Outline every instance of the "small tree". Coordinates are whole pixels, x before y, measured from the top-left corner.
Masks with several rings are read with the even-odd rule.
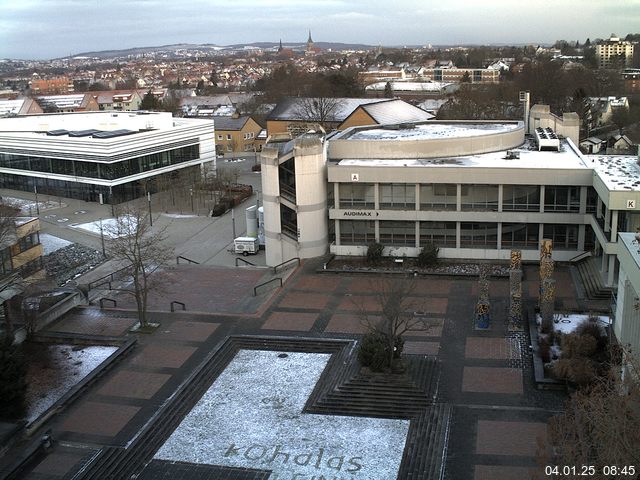
[[[394,96],[394,92],[392,86],[390,82],[386,82],[384,90],[384,97],[387,98],[393,98]]]
[[[147,312],[147,305],[149,293],[160,289],[164,284],[166,280],[160,271],[172,256],[173,250],[165,244],[166,239],[164,229],[152,230],[147,213],[141,209],[127,207],[121,210],[114,226],[105,228],[109,237],[109,251],[113,259],[129,265],[131,280],[131,284],[117,290],[130,294],[135,298],[140,326],[144,327],[148,325]]]
[[[311,123],[316,123],[326,130],[328,130],[328,123],[332,121],[339,106],[339,99],[330,97],[317,97],[313,98],[300,98],[296,109],[296,113],[301,119]]]
[[[381,312],[380,317],[370,315],[362,304],[359,309],[362,320],[368,331],[361,345],[360,359],[365,358],[369,354],[367,350],[375,349],[375,343],[379,346],[378,350],[384,345],[385,362],[383,368],[393,368],[394,360],[400,357],[403,346],[402,334],[412,331],[425,331],[432,327],[431,321],[417,314],[425,309],[423,298],[414,296],[416,285],[414,277],[400,279],[387,280],[376,285],[372,285],[372,291],[379,291],[378,300]],[[375,359],[376,367],[379,368],[380,351],[369,356]]]
[[[437,264],[438,258],[439,248],[432,243],[426,243],[421,249],[420,253],[418,254],[416,262],[418,266],[422,268],[431,266]]]
[[[149,89],[143,98],[140,104],[140,110],[159,110],[161,107],[161,103],[158,99],[153,93],[151,89]]]
[[[375,242],[370,244],[367,248],[367,253],[366,255],[368,264],[374,266],[380,263],[382,259],[384,246],[380,243]]]

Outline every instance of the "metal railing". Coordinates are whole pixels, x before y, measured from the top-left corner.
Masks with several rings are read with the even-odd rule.
[[[297,262],[298,267],[301,263],[301,261],[299,257],[294,257],[277,265],[273,267],[273,272],[274,274],[277,273],[278,268],[282,267],[294,261]]]
[[[105,308],[104,307],[104,302],[112,302],[112,306],[113,308],[117,308],[117,301],[114,299],[108,298],[104,298],[104,297],[99,299],[99,304],[101,309]]]
[[[88,289],[90,290],[98,287],[105,284],[109,284],[109,289],[111,289],[111,282],[116,281],[116,275],[120,274],[130,269],[132,265],[129,265],[113,272],[109,274],[99,278],[88,284]]]
[[[579,254],[575,256],[569,260],[570,263],[574,263],[584,259],[592,256],[592,252],[590,251],[586,251],[584,252]]]
[[[177,256],[176,259],[176,264],[180,265],[180,259],[182,259],[186,261],[191,264],[199,264],[199,262],[193,260],[183,256]]]
[[[282,278],[278,277],[277,277],[258,285],[254,287],[254,296],[257,296],[257,292],[259,288],[270,284],[274,282],[279,281],[279,288],[282,288],[283,284]]]
[[[185,303],[178,301],[172,301],[170,304],[170,310],[171,312],[175,312],[175,305],[177,305],[181,306],[183,311],[186,311],[186,307]]]
[[[255,264],[242,258],[238,257],[236,257],[235,260],[235,266],[238,267],[238,262],[240,261],[248,265],[252,266],[256,266]]]

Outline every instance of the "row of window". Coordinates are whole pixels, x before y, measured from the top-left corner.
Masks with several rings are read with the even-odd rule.
[[[245,140],[249,140],[255,138],[255,133],[253,132],[243,133],[243,139]],[[221,141],[223,140],[225,136],[222,134],[217,134],[217,140]],[[232,140],[232,134],[226,134],[226,138],[227,142]]]
[[[12,257],[28,250],[40,244],[39,233],[35,232],[21,238],[17,243],[0,251],[0,272],[2,275],[7,274],[13,271],[12,261]]]
[[[102,163],[41,157],[36,157],[12,154],[0,153],[0,167],[32,171],[111,180],[181,163],[199,158],[199,145],[192,145],[162,152],[133,158],[113,163]]]
[[[460,248],[497,248],[498,238],[498,224],[487,222],[460,222]],[[539,245],[539,224],[502,223],[501,240],[502,248],[537,249]],[[416,221],[379,221],[379,243],[390,246],[416,246]],[[418,224],[419,239],[422,245],[429,242],[441,247],[456,248],[457,222],[443,222],[423,221]],[[375,221],[340,220],[340,245],[366,245],[376,241],[375,230]],[[543,228],[544,238],[551,238],[554,243],[554,248],[575,250],[578,246],[578,225],[545,224]]]
[[[420,210],[457,210],[457,184],[419,184]],[[498,211],[499,185],[461,185],[461,211]],[[540,211],[541,191],[540,186],[514,185],[503,185],[502,211]],[[379,209],[416,210],[416,184],[379,184]],[[580,212],[580,186],[545,186],[544,197],[544,211],[561,212]],[[341,183],[339,187],[339,208],[375,209],[375,184]],[[595,210],[597,196],[591,188],[587,200],[587,212]]]

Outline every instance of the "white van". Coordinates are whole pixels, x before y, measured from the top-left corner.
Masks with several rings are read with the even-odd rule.
[[[234,251],[237,255],[241,253],[244,257],[250,254],[257,254],[259,250],[259,243],[258,238],[254,237],[238,237],[234,239]]]

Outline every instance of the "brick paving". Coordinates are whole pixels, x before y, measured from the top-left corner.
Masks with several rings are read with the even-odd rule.
[[[462,391],[467,392],[499,393],[502,394],[523,394],[522,373],[520,369],[495,367],[473,367],[465,366],[463,372]]]
[[[320,274],[313,273],[314,264],[310,262],[268,301],[253,298],[253,287],[265,272],[240,269],[228,269],[215,275],[211,271],[199,273],[194,284],[179,283],[176,287],[181,299],[188,298],[187,312],[153,314],[162,326],[150,334],[132,334],[127,331],[135,322],[135,312],[102,312],[79,308],[49,328],[51,332],[108,336],[126,335],[138,338],[138,346],[86,391],[83,397],[54,417],[48,424],[55,438],[65,441],[67,445],[125,445],[200,363],[231,334],[291,336],[312,335],[331,337],[347,335],[351,338],[366,332],[358,311],[363,304],[374,319],[381,306],[376,296],[385,277]],[[454,405],[444,479],[529,478],[529,473],[536,470],[535,457],[536,437],[546,434],[545,422],[561,402],[561,394],[536,390],[530,371],[526,336],[510,338],[505,328],[508,286],[508,279],[492,279],[491,296],[493,312],[491,330],[481,333],[474,331],[472,317],[477,278],[418,278],[414,292],[416,300],[424,302],[424,315],[440,324],[424,332],[408,332],[405,343],[405,354],[437,356],[442,365],[437,401]],[[54,452],[31,471],[40,478],[59,478],[81,461],[81,453]],[[567,271],[559,268],[560,278],[568,284],[562,287],[559,303],[564,306],[583,302],[573,296],[575,288]],[[537,297],[537,270],[526,266],[524,290],[530,299]],[[255,472],[246,472],[247,477],[235,477],[236,472],[227,472],[216,477],[213,468],[206,472],[212,478],[267,478]],[[179,470],[184,479],[201,478],[191,472]],[[210,312],[211,316],[193,317],[191,311]],[[144,478],[179,478],[175,475],[139,477]],[[225,312],[242,314],[227,317]]]
[[[262,330],[270,330],[301,331],[310,331],[319,316],[317,313],[291,312],[284,312],[276,311],[269,316],[262,326]]]
[[[477,425],[476,454],[495,455],[522,456],[535,457],[538,447],[538,440],[546,440],[547,430],[546,423],[492,421],[480,420]]]

